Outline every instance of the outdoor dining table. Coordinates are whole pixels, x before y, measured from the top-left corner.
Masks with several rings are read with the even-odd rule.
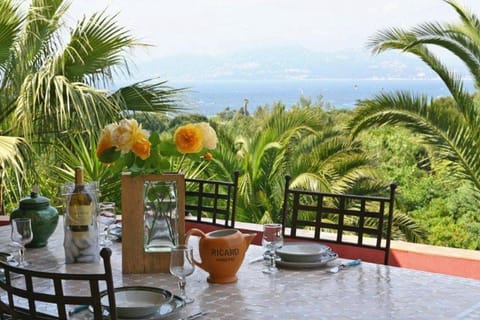
[[[261,246],[250,245],[238,274],[238,282],[226,284],[215,284],[207,282],[208,273],[198,268],[187,279],[187,294],[196,300],[192,303],[187,305],[167,319],[181,319],[200,311],[207,312],[201,319],[347,319],[480,319],[480,281],[470,279],[363,262],[360,265],[332,273],[327,270],[347,260],[339,258],[322,267],[311,269],[280,269],[276,274],[266,274],[261,271],[266,267],[262,262],[251,262],[263,254]],[[63,245],[63,225],[61,221],[45,248],[30,248],[26,250],[26,260],[31,263],[30,268],[60,272],[95,272],[103,270],[103,263],[65,264]],[[112,264],[115,287],[128,286],[150,286],[163,288],[178,294],[177,281],[175,277],[167,273],[131,274],[122,273],[121,243],[117,242],[112,245]],[[14,248],[10,246],[10,226],[2,226],[0,230],[0,251],[13,252]],[[90,315],[88,311],[72,315],[71,319],[89,319]],[[78,288],[68,288],[74,292]],[[194,249],[199,249],[193,242]]]

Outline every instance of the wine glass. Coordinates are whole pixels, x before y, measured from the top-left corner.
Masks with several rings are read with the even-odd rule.
[[[18,266],[23,267],[29,265],[25,260],[24,256],[25,252],[25,245],[31,242],[33,238],[33,235],[31,223],[31,218],[16,218],[12,220],[11,239],[19,248],[19,259]]]
[[[190,303],[194,301],[194,299],[186,296],[185,290],[186,284],[186,277],[190,275],[194,272],[195,266],[193,260],[193,249],[185,246],[179,246],[172,248],[171,252],[170,261],[170,273],[175,276],[179,279],[178,284],[180,291],[180,296],[186,303]]]
[[[116,223],[115,202],[102,202],[98,204],[99,212],[97,218],[98,223],[99,227],[99,231],[101,236],[99,244],[104,247],[108,247],[112,245],[110,234],[111,226]]]
[[[283,246],[282,224],[278,224],[274,223],[275,224],[266,224],[263,226],[263,230],[262,245],[265,249],[267,255],[269,259],[268,263],[267,268],[262,271],[265,273],[271,274],[279,271],[276,267],[276,250]]]

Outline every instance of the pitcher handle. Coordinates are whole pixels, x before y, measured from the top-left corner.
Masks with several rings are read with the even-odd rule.
[[[185,236],[185,243],[188,247],[189,236],[194,235],[201,237],[199,238],[203,238],[207,235],[201,230],[196,228],[191,228],[193,229],[188,230]],[[199,267],[205,270],[203,263],[203,261],[201,262],[197,261],[193,256],[193,262]]]

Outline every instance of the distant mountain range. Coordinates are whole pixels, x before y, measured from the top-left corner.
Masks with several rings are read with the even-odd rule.
[[[419,59],[410,54],[393,51],[387,52],[377,55],[372,55],[368,50],[360,50],[324,52],[317,52],[303,48],[286,46],[263,49],[242,51],[231,54],[218,56],[200,55],[181,55],[159,58],[146,62],[137,63],[136,67],[135,78],[144,79],[158,77],[168,80],[188,81],[223,80],[271,80],[294,79],[434,79],[438,77]],[[465,70],[460,63],[453,58],[445,58],[441,60],[451,68],[465,76]]]

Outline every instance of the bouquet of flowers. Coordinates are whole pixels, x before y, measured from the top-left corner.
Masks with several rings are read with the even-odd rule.
[[[217,138],[215,130],[206,122],[184,125],[177,128],[171,140],[161,140],[158,132],[148,132],[134,119],[124,119],[117,123],[109,124],[103,129],[96,152],[97,156],[103,163],[112,164],[118,160],[122,170],[126,168],[133,174],[146,174],[172,172],[170,157],[178,151],[182,156],[181,160],[177,161],[176,172],[180,170],[187,154],[198,153],[205,149],[210,150],[216,148]],[[161,247],[172,247],[178,243],[178,234],[176,230],[176,194],[169,186],[153,181],[146,181],[144,192],[144,219],[145,223],[144,244],[144,249],[154,251]],[[212,155],[208,152],[202,157],[206,160],[212,160]]]
[[[124,119],[117,123],[113,123],[108,125],[103,129],[96,152],[99,159],[104,163],[112,163],[122,158],[124,161],[123,165],[133,174],[137,174],[160,173],[166,171],[171,171],[170,163],[168,155],[172,155],[172,149],[175,149],[183,155],[177,170],[178,172],[183,163],[187,154],[198,153],[205,149],[211,150],[216,148],[217,140],[217,136],[215,131],[208,123],[204,122],[183,125],[176,129],[172,142],[162,141],[158,132],[151,133],[143,128],[135,119]],[[208,160],[212,160],[212,155],[208,152],[204,154],[204,159]]]

